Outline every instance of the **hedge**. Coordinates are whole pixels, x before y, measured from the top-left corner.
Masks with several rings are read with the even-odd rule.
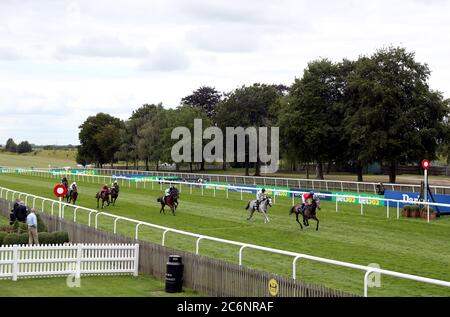
[[[38,239],[40,244],[63,244],[69,242],[69,237],[68,232],[55,232],[51,233],[43,232],[38,234]],[[29,237],[28,233],[24,233],[20,234],[14,233],[4,234],[6,233],[0,233],[0,245],[15,245],[28,244]]]
[[[0,230],[0,246],[4,245],[3,244],[3,241],[5,237],[8,233],[6,232],[1,232]]]

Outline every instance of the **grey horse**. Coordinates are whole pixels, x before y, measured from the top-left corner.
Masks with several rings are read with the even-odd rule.
[[[263,223],[269,223],[270,221],[268,215],[268,211],[269,207],[272,207],[272,201],[271,197],[268,197],[268,198],[262,201],[259,205],[258,212],[262,213],[265,218],[265,222]],[[245,209],[247,210],[250,209],[251,211],[249,218],[246,220],[250,220],[253,216],[253,215],[256,210],[257,200],[252,200],[254,201],[250,201]]]

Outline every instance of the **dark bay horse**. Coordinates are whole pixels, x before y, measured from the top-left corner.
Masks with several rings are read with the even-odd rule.
[[[157,202],[160,202],[161,206],[160,213],[164,213],[165,215],[165,211],[164,209],[166,205],[171,209],[173,216],[175,216],[175,212],[178,205],[178,191],[175,189],[174,191],[173,189],[169,196],[162,196],[158,198],[157,197]]]
[[[301,208],[302,204],[298,204],[291,208],[289,214],[291,216],[294,212],[296,215],[296,220],[299,224],[302,230],[304,228],[303,227],[299,220],[299,214],[301,214],[303,218],[303,223],[305,226],[309,226],[309,224],[308,220],[311,219],[315,220],[317,223],[316,227],[316,231],[318,231],[319,227],[319,221],[316,215],[316,210],[318,206],[316,200],[312,200],[311,204],[307,205],[302,213]],[[319,209],[320,211],[320,207],[319,205]]]
[[[72,202],[75,206],[75,204],[78,196],[78,192],[77,191],[78,189],[75,185],[73,189],[74,190],[71,190],[68,194],[67,202],[70,203]]]
[[[115,205],[115,203],[119,195],[119,189],[116,187],[112,187],[110,190],[111,197],[111,201],[113,205],[114,207]]]
[[[105,191],[101,191],[97,192],[96,196],[95,196],[97,200],[97,208],[99,208],[99,200],[102,199],[102,210],[104,207],[105,202],[107,202],[107,206],[111,205],[110,204],[110,194],[109,190]]]

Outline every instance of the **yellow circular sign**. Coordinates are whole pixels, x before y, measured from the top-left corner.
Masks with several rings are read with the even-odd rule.
[[[276,296],[278,295],[279,291],[279,287],[278,283],[275,279],[271,279],[269,282],[268,287],[270,295],[275,297]]]

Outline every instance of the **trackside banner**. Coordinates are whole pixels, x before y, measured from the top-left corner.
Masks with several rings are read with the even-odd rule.
[[[384,195],[386,199],[391,199],[400,200],[406,202],[400,204],[400,208],[406,205],[411,205],[418,201],[420,194],[416,192],[408,192],[390,191],[386,190]],[[433,194],[433,197],[436,203],[450,204],[450,195],[443,195]],[[450,214],[450,207],[438,207],[440,212],[443,214]],[[429,197],[429,202],[432,202]]]
[[[384,202],[379,200],[373,199],[374,198],[383,198],[383,196],[381,196],[373,194],[351,193],[352,192],[332,192],[333,195],[355,196],[359,196],[361,198],[357,198],[351,197],[353,198],[343,197],[332,197],[332,201],[336,201],[340,202],[351,203],[368,205],[377,206],[384,206]]]

